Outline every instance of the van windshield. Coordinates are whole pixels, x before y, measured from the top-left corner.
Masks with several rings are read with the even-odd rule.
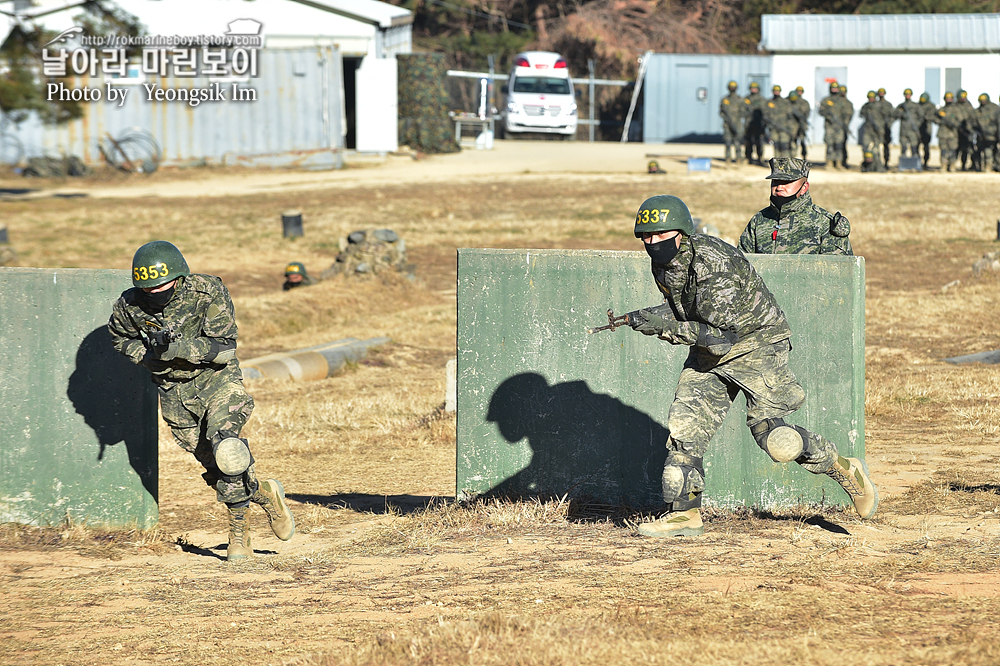
[[[568,95],[572,94],[570,81],[564,78],[533,76],[521,76],[516,78],[511,92],[520,93],[555,94],[563,94]]]

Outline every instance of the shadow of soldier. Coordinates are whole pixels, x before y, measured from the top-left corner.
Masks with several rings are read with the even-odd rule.
[[[524,373],[509,378],[499,385],[490,400],[487,420],[496,424],[504,439],[513,445],[526,437],[533,454],[529,465],[493,488],[486,496],[511,495],[534,497],[568,497],[635,508],[662,506],[661,476],[666,455],[667,429],[650,416],[610,396],[592,392],[583,380],[550,385],[539,373]],[[498,451],[498,459],[507,455]]]
[[[151,407],[142,400],[152,400],[151,414],[156,419],[156,396],[147,373],[142,367],[134,365],[114,349],[110,333],[104,325],[86,335],[77,352],[76,366],[68,381],[67,394],[75,409],[95,433],[100,446],[96,454],[98,462],[103,460],[108,447],[124,442],[130,465],[153,500],[158,502],[158,476],[157,435],[154,428],[150,434],[148,427],[149,419],[141,418],[143,411]]]

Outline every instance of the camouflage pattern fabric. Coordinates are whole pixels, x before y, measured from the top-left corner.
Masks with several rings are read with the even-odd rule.
[[[704,458],[710,442],[731,407],[735,395],[742,391],[747,402],[747,425],[752,426],[768,418],[781,418],[796,411],[805,401],[805,393],[788,366],[790,343],[785,341],[764,345],[728,362],[715,362],[692,351],[682,371],[668,415],[668,450],[681,452],[699,458]],[[825,438],[807,431],[809,441],[802,455],[795,461],[812,474],[823,474],[831,469],[838,455],[836,446]]]
[[[252,467],[236,483],[225,483],[216,467],[211,445],[212,438],[223,429],[238,434],[253,411],[253,400],[245,391],[238,360],[234,357],[224,364],[207,362],[207,358],[214,358],[220,344],[235,344],[237,336],[234,308],[227,290],[219,277],[194,274],[179,278],[172,298],[162,310],[150,307],[142,297],[143,291],[135,287],[125,291],[115,303],[108,326],[115,349],[137,364],[142,364],[151,371],[153,382],[158,385],[162,414],[179,446],[192,453],[206,470],[203,478],[216,489],[218,500],[230,504],[246,501],[257,487]],[[143,337],[163,329],[172,331],[178,342],[173,350],[177,357],[162,361],[154,351],[148,349]]]
[[[736,248],[713,236],[695,234],[683,237],[676,257],[666,266],[651,264],[654,279],[668,306],[672,326],[658,336],[667,342],[692,346],[704,354],[727,360],[762,345],[787,339],[791,334],[784,314],[762,280],[743,255]],[[735,339],[728,344],[715,341]]]
[[[747,162],[753,164],[762,164],[763,158],[764,132],[765,128],[764,123],[763,111],[766,101],[759,92],[753,92],[745,99],[743,108],[745,155]],[[756,151],[756,157],[753,156]]]
[[[964,119],[964,115],[954,102],[947,101],[938,111],[935,120],[939,126],[938,133],[938,140],[941,157],[941,165],[950,171],[957,157],[960,130]]]
[[[753,216],[740,236],[739,249],[745,253],[768,254],[828,254],[853,256],[853,250],[848,237],[850,230],[849,220],[841,216],[835,220],[835,215],[815,205],[808,192],[778,209],[773,203]]]
[[[979,132],[979,139],[977,143],[977,161],[982,171],[988,171],[995,168],[996,153],[998,140],[1000,117],[1000,108],[997,104],[987,100],[981,103],[979,107],[975,109],[975,115]]]
[[[859,143],[863,152],[862,171],[870,172],[875,171],[885,171],[885,167],[880,154],[884,138],[885,120],[879,102],[872,97],[859,109],[859,116],[865,121],[859,132]]]
[[[930,145],[932,137],[933,125],[935,124],[937,115],[937,107],[928,100],[919,102],[920,110],[919,118],[920,138],[920,143],[922,155],[922,162],[924,167],[928,166],[930,155]]]
[[[969,160],[975,149],[975,138],[976,132],[974,124],[975,110],[968,98],[960,95],[954,103],[960,118],[960,124],[958,132],[958,159],[960,167],[963,171],[967,169]]]
[[[901,156],[916,156],[920,140],[921,123],[923,111],[917,102],[907,99],[896,107],[893,117],[900,120],[899,133]]]
[[[844,105],[840,93],[832,93],[820,101],[818,109],[819,115],[824,118],[824,142],[826,146],[826,160],[835,166],[838,162],[843,163],[846,158],[847,125],[843,120]]]
[[[455,139],[454,125],[448,114],[448,95],[445,83],[447,69],[444,54],[430,53],[409,53],[396,55],[398,67],[398,91],[399,143],[427,153],[448,153],[457,152],[461,149]]]
[[[804,160],[807,155],[807,135],[811,110],[809,102],[799,95],[795,100],[789,100],[792,105],[795,118],[798,124],[798,130],[793,140],[792,152],[794,153],[796,147],[801,147],[801,155]]]
[[[340,241],[341,251],[332,265],[321,273],[321,279],[328,279],[340,274],[353,275],[376,274],[388,271],[402,272],[412,276],[414,272],[414,266],[407,261],[405,241],[390,229],[367,229],[355,231]]]
[[[793,108],[790,101],[776,94],[772,99],[768,100],[763,108],[763,115],[771,141],[774,147],[774,156],[779,157],[791,157],[792,140],[798,130],[798,123],[794,116]]]
[[[730,151],[733,150],[732,161],[737,162],[740,156],[739,148],[743,143],[743,135],[744,131],[743,124],[743,108],[745,104],[745,98],[735,92],[731,92],[720,101],[719,114],[723,119],[723,134],[725,149],[725,161],[730,161]]]
[[[891,103],[884,99],[884,89],[879,94],[876,103],[879,114],[882,119],[882,125],[880,129],[880,133],[879,142],[882,148],[885,165],[889,164],[892,127],[895,119],[894,116],[895,109]]]

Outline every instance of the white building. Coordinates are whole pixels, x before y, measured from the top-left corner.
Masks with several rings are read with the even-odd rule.
[[[903,102],[903,89],[912,88],[915,102],[924,91],[937,106],[943,103],[943,93],[965,89],[972,104],[985,91],[994,102],[1000,97],[1000,14],[916,14],[908,15],[762,15],[762,38],[758,48],[772,53],[772,81],[788,91],[800,85],[805,89],[804,96],[813,106],[811,143],[822,143],[823,121],[815,112],[816,102],[828,94],[829,82],[835,80],[848,86],[848,97],[857,109],[865,103],[868,90],[886,89],[886,99],[895,105]],[[860,122],[857,116],[853,122],[855,130]]]
[[[193,109],[194,117],[178,113],[175,125],[173,109],[159,111],[140,108],[123,109],[119,115],[128,115],[130,123],[146,127],[146,119],[165,150],[167,162],[194,159],[220,159],[235,152],[237,156],[300,152],[314,150],[389,152],[397,149],[396,76],[395,54],[411,52],[412,12],[375,0],[132,0],[115,0],[114,4],[138,18],[150,36],[226,35],[233,20],[248,19],[259,24],[264,46],[260,56],[263,64],[267,51],[277,57],[266,60],[291,71],[288,87],[272,80],[266,101],[257,104],[257,113],[240,112],[227,120],[227,107],[218,104],[212,117],[204,110]],[[41,137],[23,136],[24,155],[73,153],[91,157],[98,135],[90,136],[96,126],[113,130],[119,125],[115,109],[101,108],[95,123],[88,120],[98,107],[89,104],[86,117],[59,128],[32,127],[27,122],[21,132],[42,133]],[[16,21],[35,23],[58,33],[74,27],[74,19],[82,12],[80,0],[14,0],[12,16],[0,15],[0,35],[6,35]],[[261,123],[280,123],[285,116],[300,126],[296,139],[278,140],[286,129],[262,127]],[[226,122],[249,124],[238,132],[223,132]],[[293,96],[314,93],[323,99],[298,100]],[[309,86],[292,86],[298,76]],[[291,107],[297,112],[294,120],[287,115]]]

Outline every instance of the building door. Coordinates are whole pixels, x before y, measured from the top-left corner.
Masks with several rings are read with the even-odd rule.
[[[676,81],[674,106],[676,122],[674,126],[675,137],[671,138],[672,141],[696,141],[700,135],[705,135],[713,131],[715,116],[708,107],[709,65],[705,64],[677,64],[675,68]]]
[[[378,59],[366,55],[356,73],[356,151],[361,152],[373,152],[382,153],[393,152],[398,149],[398,109],[397,86],[397,62],[395,58],[384,58]]]
[[[810,144],[824,144],[824,120],[818,113],[819,104],[822,99],[829,95],[829,87],[831,83],[836,82],[847,86],[847,67],[817,67],[815,71],[815,89],[816,99],[812,101],[812,109],[810,115],[810,127],[808,138]]]

